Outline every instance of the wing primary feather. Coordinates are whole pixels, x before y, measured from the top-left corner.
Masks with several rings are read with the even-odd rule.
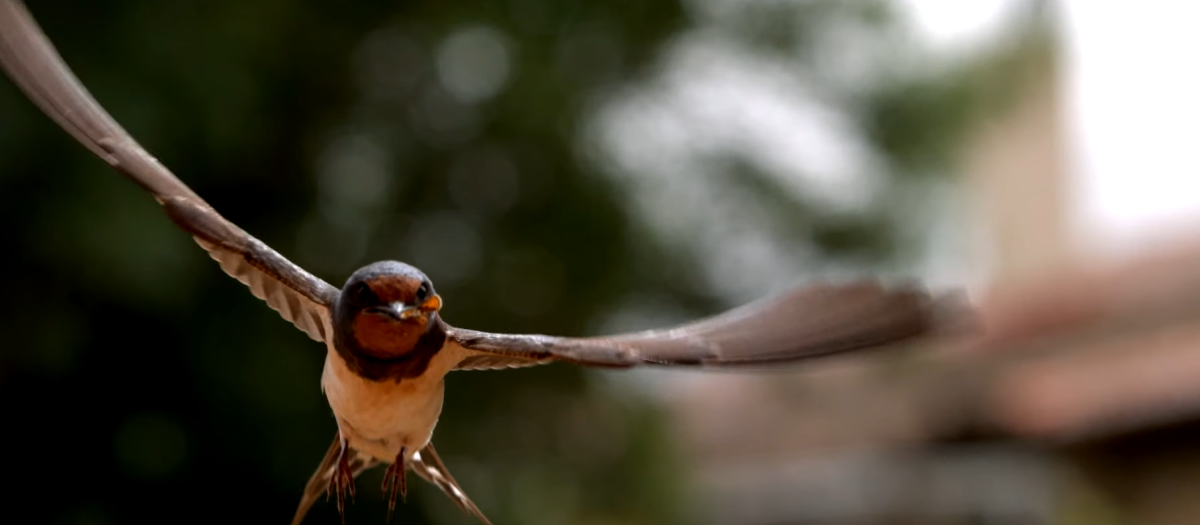
[[[447,332],[451,340],[466,350],[456,369],[492,369],[515,365],[524,366],[558,360],[591,366],[619,368],[641,365],[711,367],[744,367],[774,365],[843,353],[902,345],[920,339],[929,339],[974,327],[970,321],[973,313],[962,295],[951,294],[935,297],[920,287],[909,285],[887,287],[871,280],[838,284],[824,283],[798,287],[774,297],[760,300],[708,318],[673,327],[599,337],[556,337],[541,335],[497,334],[451,327]]]
[[[145,179],[137,177],[136,167],[127,164],[157,164],[96,101],[65,64],[52,44],[33,20],[23,3],[13,0],[4,0],[0,5],[0,60],[12,80],[53,120],[91,151],[156,196],[173,195],[199,198],[185,185],[173,176]],[[133,155],[114,155],[116,151],[139,152]]]
[[[315,340],[323,341],[328,311],[338,295],[337,289],[305,271],[222,217],[135,141],[96,101],[68,67],[22,3],[15,0],[0,0],[0,64],[10,78],[41,110],[90,151],[154,196],[175,224],[191,234],[221,266],[224,271],[250,287],[250,291]]]

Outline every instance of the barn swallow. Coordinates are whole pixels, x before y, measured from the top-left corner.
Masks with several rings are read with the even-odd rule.
[[[460,508],[490,525],[488,519],[465,494],[440,459],[430,440],[443,405],[444,375],[453,370],[487,370],[530,366],[559,361],[597,367],[626,368],[642,365],[713,367],[766,365],[889,345],[940,332],[964,310],[957,296],[936,298],[917,286],[886,287],[873,280],[803,286],[717,315],[670,328],[599,337],[568,337],[489,333],[449,326],[439,314],[443,302],[428,277],[415,267],[396,261],[375,262],[352,273],[340,289],[304,270],[220,215],[144,149],[95,101],[73,74],[21,2],[0,0],[0,66],[35,104],[90,151],[151,194],[171,220],[194,239],[231,276],[245,284],[258,298],[327,349],[320,383],[339,427],[332,444],[307,484],[292,523],[298,525],[321,494],[335,494],[339,513],[344,517],[345,495],[355,496],[354,477],[375,464],[388,464],[383,483],[390,520],[398,496],[405,496],[408,469],[442,489]]]

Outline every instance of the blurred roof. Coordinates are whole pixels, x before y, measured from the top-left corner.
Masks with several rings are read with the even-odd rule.
[[[961,351],[988,363],[998,357],[1005,361],[980,388],[987,392],[977,410],[999,431],[1019,436],[1053,440],[1097,437],[1190,418],[1200,413],[1200,385],[1194,380],[1200,373],[1200,326],[1195,322],[1200,312],[1200,238],[1177,239],[1136,258],[1104,264],[1071,267],[1015,287],[996,291],[982,307],[989,332],[986,340]]]
[[[1171,247],[1126,260],[1076,265],[995,290],[977,302],[985,335],[981,338],[941,341],[941,346],[915,358],[921,364],[908,367],[883,357],[835,359],[801,372],[767,376],[739,375],[707,376],[692,383],[681,382],[679,414],[683,435],[698,450],[761,455],[795,455],[797,448],[816,452],[859,445],[889,445],[918,442],[970,430],[1052,441],[1089,439],[1195,417],[1200,411],[1200,313],[1200,237],[1170,243]],[[771,433],[746,433],[753,428],[772,428]]]

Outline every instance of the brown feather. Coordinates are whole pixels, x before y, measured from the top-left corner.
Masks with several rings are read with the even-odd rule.
[[[366,283],[374,294],[378,297],[381,303],[400,302],[411,305],[418,289],[423,281],[407,276],[385,275],[373,279],[367,280]]]
[[[357,343],[357,349],[371,357],[387,360],[399,358],[417,349],[420,340],[430,327],[426,317],[418,317],[402,321],[398,321],[379,315],[367,312],[361,312],[354,316],[352,322],[352,331]]]

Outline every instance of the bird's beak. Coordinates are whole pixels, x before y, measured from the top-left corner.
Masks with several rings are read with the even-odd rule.
[[[441,306],[441,300],[439,295],[434,295],[419,305],[410,306],[400,302],[396,302],[389,305],[389,309],[395,312],[395,316],[402,320],[410,319],[421,315],[425,315],[431,312],[435,312],[439,310]]]
[[[415,305],[408,305],[403,302],[393,302],[386,305],[374,307],[372,311],[383,314],[398,320],[406,320],[438,311],[442,305],[440,296],[434,295],[421,304]]]
[[[442,301],[439,295],[434,294],[423,303],[418,305],[416,309],[422,313],[429,313],[439,311],[442,305]]]
[[[382,314],[397,320],[405,319],[412,315],[410,312],[414,308],[406,306],[403,302],[393,302],[386,305],[383,305],[372,308],[371,310],[377,313]]]

